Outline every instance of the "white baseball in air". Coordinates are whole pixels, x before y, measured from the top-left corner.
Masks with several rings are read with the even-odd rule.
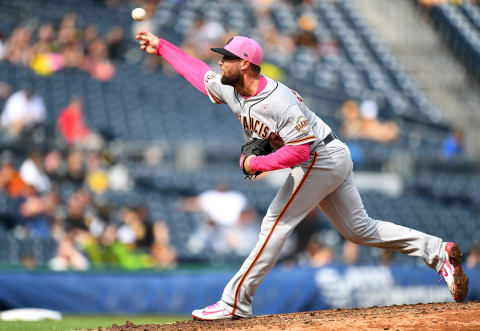
[[[146,15],[146,11],[142,8],[137,8],[133,9],[131,14],[133,19],[136,21],[142,21],[145,19]]]

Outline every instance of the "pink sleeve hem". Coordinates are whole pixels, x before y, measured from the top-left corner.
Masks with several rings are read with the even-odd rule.
[[[281,148],[275,152],[268,155],[262,156],[257,156],[250,159],[250,168],[254,171],[269,171],[292,167],[309,159],[310,148],[308,143],[300,145],[286,145]]]

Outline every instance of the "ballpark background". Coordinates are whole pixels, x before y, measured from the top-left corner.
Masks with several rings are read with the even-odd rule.
[[[464,254],[464,268],[471,281],[467,301],[480,300],[480,5],[475,1],[394,0],[264,0],[260,1],[168,0],[0,0],[0,309],[45,308],[68,314],[142,315],[146,314],[188,316],[192,310],[214,302],[256,242],[261,220],[286,175],[284,171],[271,172],[249,182],[238,168],[239,150],[245,140],[237,120],[226,106],[214,106],[158,57],[143,55],[133,37],[142,28],[174,43],[218,71],[218,57],[209,48],[222,47],[235,33],[253,37],[264,47],[263,73],[297,90],[308,104],[349,146],[355,166],[356,182],[371,218],[389,220],[458,243]],[[320,211],[314,211],[300,224],[286,244],[276,268],[265,279],[254,298],[254,312],[259,315],[326,309],[453,301],[444,282],[420,260],[374,248],[356,246],[342,238]],[[142,22],[133,21],[130,14],[134,7],[144,7],[148,17]]]

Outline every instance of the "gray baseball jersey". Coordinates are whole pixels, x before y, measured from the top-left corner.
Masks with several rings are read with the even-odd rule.
[[[224,103],[229,106],[239,121],[247,138],[269,139],[273,134],[278,133],[284,142],[288,145],[298,145],[311,142],[311,151],[314,151],[331,131],[330,127],[306,106],[301,96],[295,91],[290,89],[282,83],[267,78],[267,84],[263,90],[255,96],[245,99],[231,86],[221,84],[221,75],[213,71],[208,71],[205,76],[205,83],[208,95],[211,101],[217,104]]]
[[[366,212],[353,179],[353,165],[348,147],[337,138],[327,144],[322,141],[331,131],[329,127],[305,105],[301,97],[281,83],[269,79],[265,88],[256,96],[246,99],[242,98],[233,87],[221,84],[221,76],[210,70],[205,76],[205,86],[212,102],[228,104],[241,123],[247,137],[267,139],[273,133],[277,131],[286,144],[298,144],[311,143],[309,160],[292,168],[290,174],[270,205],[263,220],[257,244],[238,271],[225,287],[220,303],[226,310],[237,316],[247,317],[252,315],[252,298],[261,282],[275,264],[285,241],[298,223],[315,207],[319,207],[343,236],[354,243],[395,250],[413,256],[421,256],[426,264],[438,272],[442,268],[445,255],[445,243],[439,238],[391,223],[370,218]]]

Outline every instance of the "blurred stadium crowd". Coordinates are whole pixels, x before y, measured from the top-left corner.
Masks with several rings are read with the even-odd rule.
[[[116,0],[0,0],[0,105],[1,109],[0,154],[0,262],[5,265],[58,270],[85,270],[93,268],[162,269],[189,263],[240,264],[256,242],[261,219],[276,191],[275,176],[267,175],[252,182],[245,181],[236,167],[239,147],[243,142],[241,130],[227,109],[213,107],[158,58],[142,56],[132,35],[143,27],[177,44],[215,67],[216,58],[209,47],[220,47],[234,34],[250,35],[261,43],[266,58],[261,71],[299,91],[311,107],[349,144],[357,171],[395,170],[401,175],[403,192],[395,197],[379,192],[362,192],[362,196],[371,216],[403,224],[457,242],[468,255],[468,266],[480,265],[480,181],[478,154],[466,154],[464,129],[450,127],[439,110],[427,98],[359,14],[350,0],[181,1],[171,0],[136,1]],[[319,211],[314,211],[296,229],[281,258],[282,263],[319,266],[330,263],[415,263],[414,259],[345,242]],[[480,66],[480,6],[475,2],[419,1],[419,10],[427,10],[441,33],[468,68]],[[144,22],[131,22],[130,9],[139,6],[146,8],[148,17]]]

